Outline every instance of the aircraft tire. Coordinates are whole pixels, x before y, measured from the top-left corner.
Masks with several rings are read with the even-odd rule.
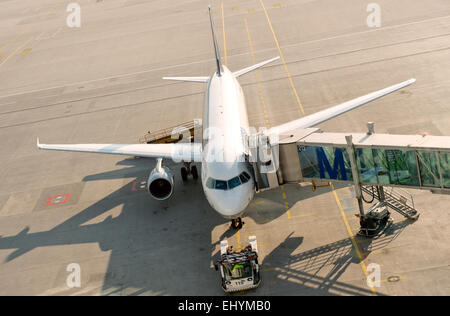
[[[187,174],[187,169],[184,167],[182,167],[181,170],[181,176],[183,181],[187,181],[188,173]]]
[[[194,180],[197,180],[198,178],[198,171],[196,166],[192,166],[191,169],[191,173],[193,177]]]

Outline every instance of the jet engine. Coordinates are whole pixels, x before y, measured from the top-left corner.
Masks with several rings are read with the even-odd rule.
[[[162,159],[158,159],[155,167],[150,174],[147,183],[147,189],[150,194],[154,199],[159,200],[165,200],[169,198],[173,193],[174,181],[174,177],[172,173],[168,167],[162,166]]]

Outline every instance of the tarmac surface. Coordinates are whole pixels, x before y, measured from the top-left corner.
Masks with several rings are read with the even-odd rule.
[[[204,197],[200,183],[192,180],[182,184],[178,166],[167,160],[174,173],[176,185],[173,197],[165,202],[154,201],[141,186],[156,162],[152,159],[136,159],[132,157],[41,151],[36,148],[37,136],[42,143],[135,143],[146,133],[202,117],[205,85],[162,81],[162,76],[202,76],[212,74],[215,65],[206,6],[211,2],[222,59],[232,71],[282,54],[283,59],[240,78],[246,98],[251,126],[260,127],[274,126],[399,82],[415,77],[416,83],[400,91],[320,125],[324,132],[365,132],[367,121],[375,121],[375,131],[380,133],[450,135],[450,4],[448,0],[376,0],[381,9],[381,27],[368,27],[367,0],[292,0],[208,1],[80,0],[81,28],[70,28],[66,25],[68,1],[44,0],[8,0],[0,5],[0,295],[222,295],[219,274],[211,267],[218,254],[220,240],[225,238],[236,247],[245,247],[249,235],[257,235],[263,283],[258,289],[236,295],[450,295],[449,195],[436,195],[427,191],[411,190],[420,218],[414,223],[394,213],[392,226],[379,239],[365,240],[353,237],[359,226],[356,201],[351,187],[323,187],[312,193],[310,184],[287,185],[275,190],[258,194],[248,209],[244,227],[238,231],[231,230],[228,222],[211,208]],[[369,287],[365,279],[371,262],[380,265],[381,287]],[[81,270],[81,287],[67,287],[71,263],[77,263]]]

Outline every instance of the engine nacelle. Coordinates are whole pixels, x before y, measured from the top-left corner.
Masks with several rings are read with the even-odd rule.
[[[156,166],[152,171],[149,176],[147,183],[147,189],[150,194],[154,199],[159,200],[165,200],[169,198],[172,194],[174,185],[174,177],[172,173],[169,168],[162,166],[162,159],[158,159]]]

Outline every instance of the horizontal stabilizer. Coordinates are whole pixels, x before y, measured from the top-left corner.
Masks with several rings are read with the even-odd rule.
[[[209,79],[209,77],[164,77],[161,79],[168,80],[180,81],[191,82],[202,82],[206,83]]]
[[[267,64],[277,60],[281,57],[278,56],[276,57],[262,62],[246,68],[240,70],[233,73],[235,77],[238,77],[252,71],[261,67]]]

